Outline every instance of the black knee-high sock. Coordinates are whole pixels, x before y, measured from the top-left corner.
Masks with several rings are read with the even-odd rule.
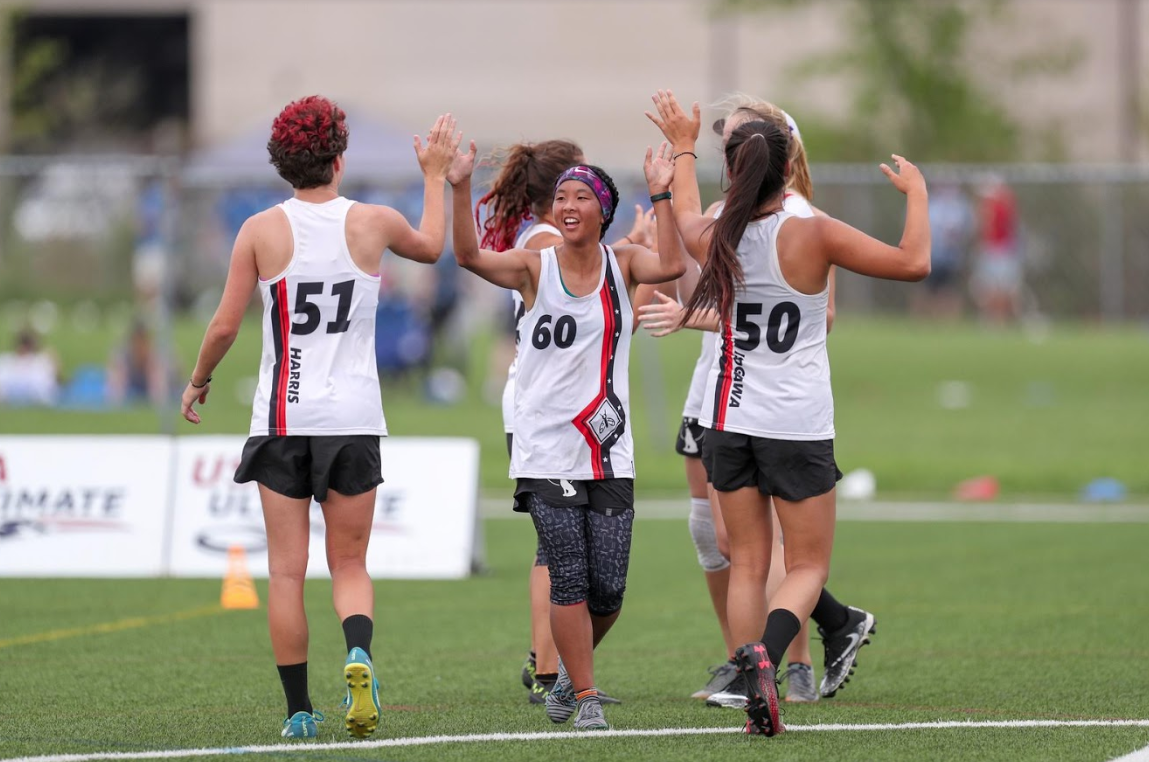
[[[777,609],[769,613],[763,639],[771,664],[778,668],[788,647],[800,630],[801,624],[795,614],[785,609]]]
[[[309,697],[307,669],[307,661],[299,664],[287,665],[276,665],[284,691],[287,703],[287,716],[290,717],[301,710],[312,714],[313,708]]]
[[[825,633],[830,633],[838,631],[848,623],[849,615],[846,607],[834,598],[827,589],[823,588],[813,611],[811,617]]]
[[[342,622],[346,645],[348,651],[356,647],[363,649],[367,654],[369,658],[373,658],[371,650],[371,645],[373,634],[373,620],[365,615],[351,615]]]

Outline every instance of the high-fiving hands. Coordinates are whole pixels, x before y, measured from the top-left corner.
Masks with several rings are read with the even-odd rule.
[[[419,134],[414,136],[414,147],[420,168],[426,176],[444,178],[455,159],[462,139],[462,132],[455,133],[456,120],[448,113],[438,117],[428,134],[425,147]]]
[[[477,152],[474,140],[471,140],[467,154],[456,150],[456,154],[447,172],[446,179],[453,187],[472,175]]]
[[[652,97],[657,115],[648,111],[644,113],[660,130],[676,152],[689,151],[693,149],[699,137],[701,124],[700,108],[697,102],[693,103],[691,115],[687,115],[670,90],[658,90]]]
[[[648,147],[644,163],[644,172],[651,195],[662,193],[669,189],[674,176],[673,149],[669,143],[665,141],[660,144],[656,154],[652,148]]]

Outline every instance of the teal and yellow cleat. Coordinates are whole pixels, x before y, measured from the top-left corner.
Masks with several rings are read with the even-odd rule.
[[[317,727],[316,723],[325,721],[323,714],[317,711],[310,713],[301,710],[283,721],[283,727],[281,733],[281,737],[296,739],[313,738],[317,736]]]
[[[381,713],[381,706],[378,693],[379,684],[374,672],[372,663],[365,651],[357,647],[349,652],[345,665],[344,674],[347,686],[347,693],[343,704],[346,709],[345,726],[352,736],[364,738],[376,731]]]

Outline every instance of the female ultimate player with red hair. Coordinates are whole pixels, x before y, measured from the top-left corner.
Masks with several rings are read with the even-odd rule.
[[[273,651],[288,706],[281,734],[289,738],[314,738],[323,715],[313,709],[307,687],[308,627],[302,596],[310,541],[309,508],[312,498],[322,506],[334,607],[343,627],[348,653],[343,675],[347,688],[345,726],[360,738],[374,732],[381,717],[377,676],[371,660],[374,596],[365,561],[381,470],[379,437],[387,435],[374,356],[379,263],[384,249],[417,262],[435,263],[443,250],[446,224],[444,198],[446,176],[462,136],[454,135],[455,120],[448,114],[437,119],[424,145],[417,135],[413,144],[425,183],[423,217],[417,231],[393,208],[357,203],[339,195],[349,135],[344,111],[324,97],[312,96],[288,104],[275,119],[267,147],[276,170],[294,189],[293,197],[246,220],[237,237],[220,306],[209,325],[182,402],[182,415],[193,424],[201,421],[193,405],[206,403],[213,371],[236,339],[252,290],[258,289],[263,301],[263,348],[249,436],[234,481],[258,483],[268,542],[268,621]]]

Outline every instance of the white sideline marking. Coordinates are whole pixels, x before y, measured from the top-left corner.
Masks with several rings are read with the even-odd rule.
[[[2,759],[0,762],[89,762],[103,760],[170,759],[219,755],[322,751],[349,749],[371,749],[460,743],[527,741],[563,739],[591,740],[624,737],[706,735],[740,733],[741,727],[639,729],[595,731],[583,733],[553,732],[494,733],[453,736],[446,735],[325,743],[287,743],[254,746],[124,752],[101,752],[86,754],[51,755]],[[1024,720],[1002,721],[946,721],[885,724],[834,724],[788,725],[787,732],[868,731],[996,728],[1081,727],[1149,727],[1149,719],[1136,720]],[[1140,762],[1146,757],[1132,756],[1121,760]]]
[[[1114,758],[1111,762],[1149,762],[1149,746],[1140,749],[1118,758]]]
[[[1123,504],[966,503],[948,502],[892,502],[884,501],[862,502],[839,499],[837,506],[837,520],[842,521],[942,522],[1037,523],[1149,523],[1149,505]],[[635,506],[636,519],[686,519],[689,514],[689,502],[684,491],[684,499],[638,499]],[[526,515],[512,512],[510,498],[488,496],[480,499],[480,517],[490,519],[528,519]]]

